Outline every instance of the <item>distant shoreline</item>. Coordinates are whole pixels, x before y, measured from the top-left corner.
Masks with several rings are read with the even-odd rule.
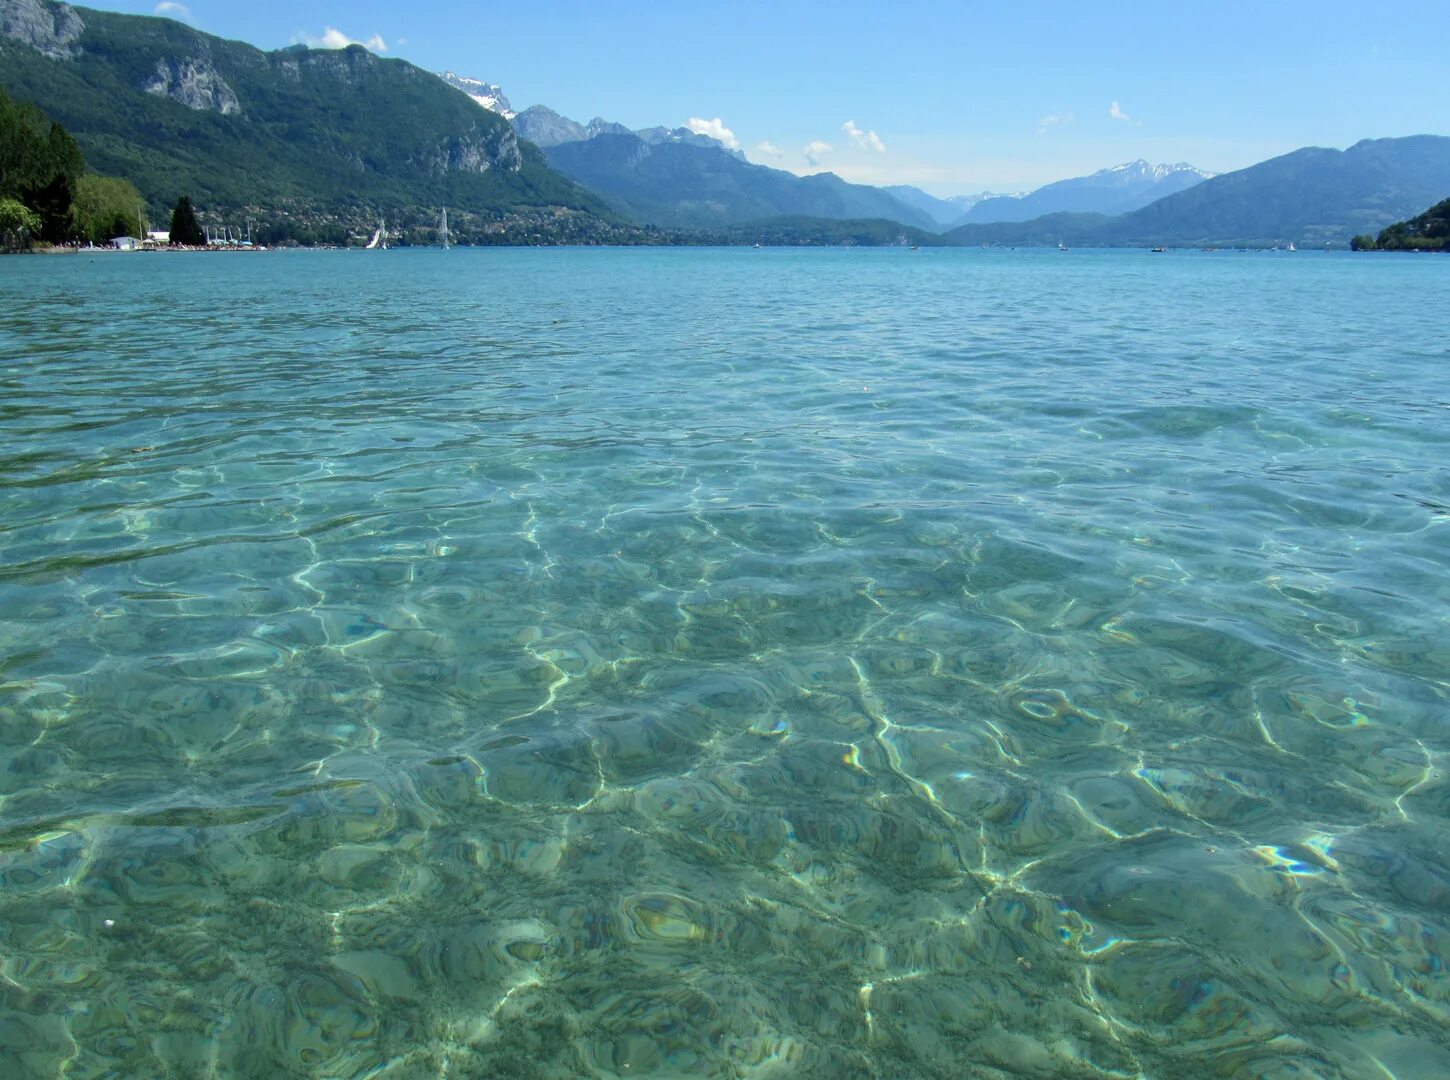
[[[8,254],[51,256],[153,254],[216,254],[225,253],[229,254],[263,252],[273,250],[265,247],[239,248],[213,248],[160,246],[151,248],[134,248],[130,249],[101,247],[81,247],[53,246],[46,248],[41,248],[26,252],[13,252]]]
[[[1073,252],[1161,254],[1255,254],[1291,256],[1331,253],[1361,254],[1344,245],[1300,249],[1296,252],[1269,246],[1212,246],[1150,247],[1135,245],[1085,245],[1060,252],[1055,245],[968,245],[928,244],[911,246],[898,244],[815,243],[713,243],[604,244],[454,244],[449,250],[627,250],[642,249],[675,250],[697,248],[752,250],[899,250],[908,254],[929,250],[1003,252],[1052,252],[1070,256]],[[239,247],[194,247],[162,245],[132,248],[51,246],[3,253],[9,255],[66,256],[86,255],[191,254],[248,254],[290,252],[363,252],[371,250],[361,246],[317,245],[290,245]],[[437,246],[400,244],[386,250],[396,252],[445,250]],[[1377,254],[1444,254],[1438,251],[1419,249],[1392,250],[1367,248]]]

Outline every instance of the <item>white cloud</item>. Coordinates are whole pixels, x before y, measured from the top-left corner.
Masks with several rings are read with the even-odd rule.
[[[361,45],[373,52],[387,52],[388,46],[378,33],[367,39],[354,39],[337,29],[329,26],[324,28],[323,34],[319,37],[303,32],[294,35],[292,42],[296,44],[304,44],[314,48],[333,49],[341,49],[353,45]]]
[[[1112,119],[1123,121],[1131,121],[1132,118],[1122,111],[1117,100],[1113,100],[1110,105],[1109,114]]]
[[[175,18],[187,22],[192,22],[192,14],[186,5],[170,0],[163,0],[157,3],[153,11],[155,15]]]
[[[1075,117],[1073,113],[1069,112],[1061,115],[1048,115],[1039,119],[1036,132],[1039,136],[1044,135],[1053,127],[1074,123]]]
[[[829,144],[819,140],[814,140],[804,147],[802,153],[809,164],[813,166],[819,165],[823,155],[832,151],[833,147]]]
[[[687,123],[687,127],[696,134],[704,135],[719,141],[731,150],[738,150],[740,146],[739,140],[731,130],[725,126],[722,119],[716,118],[708,120],[692,116]]]
[[[757,145],[756,150],[761,154],[766,156],[777,157],[783,156],[783,151],[768,140],[764,140]]]
[[[875,131],[864,131],[857,126],[853,120],[848,120],[842,126],[842,130],[861,148],[885,154],[886,149],[883,143]]]

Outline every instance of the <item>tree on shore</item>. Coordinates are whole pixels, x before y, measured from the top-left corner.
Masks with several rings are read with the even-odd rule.
[[[19,251],[28,248],[31,239],[41,231],[41,220],[36,213],[17,200],[8,198],[0,199],[0,249],[8,252]]]
[[[123,179],[87,174],[79,178],[76,185],[73,209],[74,228],[80,237],[95,243],[104,244],[117,237],[133,235],[139,230],[138,210],[142,203],[140,194],[132,183]]]
[[[192,246],[203,246],[206,242],[206,237],[196,218],[194,208],[188,196],[182,196],[178,201],[172,215],[170,229],[170,243]]]
[[[14,102],[0,89],[0,198],[15,198],[36,213],[41,220],[40,237],[53,242],[68,240],[72,232],[72,204],[77,182],[84,172],[84,159],[74,139],[58,124],[50,121],[34,105]]]
[[[41,174],[22,190],[22,199],[40,215],[42,223],[41,235],[43,239],[52,243],[60,243],[72,238],[72,209],[77,182],[84,172],[84,160],[74,139],[58,124],[52,122],[45,137],[41,154]]]

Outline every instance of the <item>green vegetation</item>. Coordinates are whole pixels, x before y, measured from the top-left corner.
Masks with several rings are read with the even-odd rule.
[[[143,239],[142,196],[128,180],[86,173],[84,159],[75,140],[60,124],[53,122],[32,104],[13,102],[0,87],[0,247],[9,252],[27,250],[35,240],[58,244],[76,239],[105,244],[115,237],[130,235]]]
[[[1351,243],[1353,250],[1424,251],[1450,251],[1450,198],[1446,198],[1414,218],[1394,223],[1381,231],[1377,236],[1357,235]]]
[[[72,236],[96,244],[105,244],[117,237],[130,236],[146,239],[141,230],[144,223],[140,218],[142,199],[135,185],[124,179],[87,174],[80,177],[77,183],[72,211],[73,219]]]
[[[27,230],[29,234],[51,242],[59,242],[68,238],[71,230],[71,209],[77,183],[84,171],[85,163],[76,142],[64,128],[50,120],[33,105],[13,102],[0,86],[0,198],[14,200],[22,204],[37,216],[40,228]]]
[[[39,215],[15,198],[0,199],[0,250],[8,252],[20,251],[29,247],[32,237],[39,235],[42,225]]]
[[[203,246],[206,242],[205,234],[197,219],[193,205],[189,197],[183,195],[178,201],[172,213],[169,234],[171,243],[192,246]]]

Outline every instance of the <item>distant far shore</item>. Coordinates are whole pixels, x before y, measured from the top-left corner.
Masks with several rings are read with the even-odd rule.
[[[124,248],[101,246],[52,245],[36,247],[27,252],[13,252],[9,254],[32,254],[45,256],[90,255],[110,255],[171,253],[246,253],[267,251],[272,249],[258,246],[248,247],[199,247],[179,245],[160,245],[145,247]]]
[[[607,244],[603,243],[453,244],[450,250],[542,250],[546,249],[609,250],[711,248],[782,250],[896,250],[914,254],[926,250],[984,251],[989,252],[1052,252],[1070,256],[1074,252],[1112,252],[1148,254],[1262,254],[1289,257],[1319,253],[1348,253],[1353,249],[1343,244],[1298,249],[1258,245],[1193,246],[1085,245],[1074,248],[1043,244],[992,244],[976,245],[827,242],[813,241],[752,243],[721,241],[710,241]],[[2,254],[46,256],[168,254],[226,254],[329,251],[366,252],[372,250],[360,245],[312,244],[289,243],[272,246],[194,246],[157,244],[124,248],[104,246],[38,245],[28,250],[13,251]],[[397,244],[382,251],[439,251],[447,249],[427,244]],[[1428,249],[1401,249],[1402,254],[1426,254]],[[1386,249],[1361,249],[1384,253]]]

